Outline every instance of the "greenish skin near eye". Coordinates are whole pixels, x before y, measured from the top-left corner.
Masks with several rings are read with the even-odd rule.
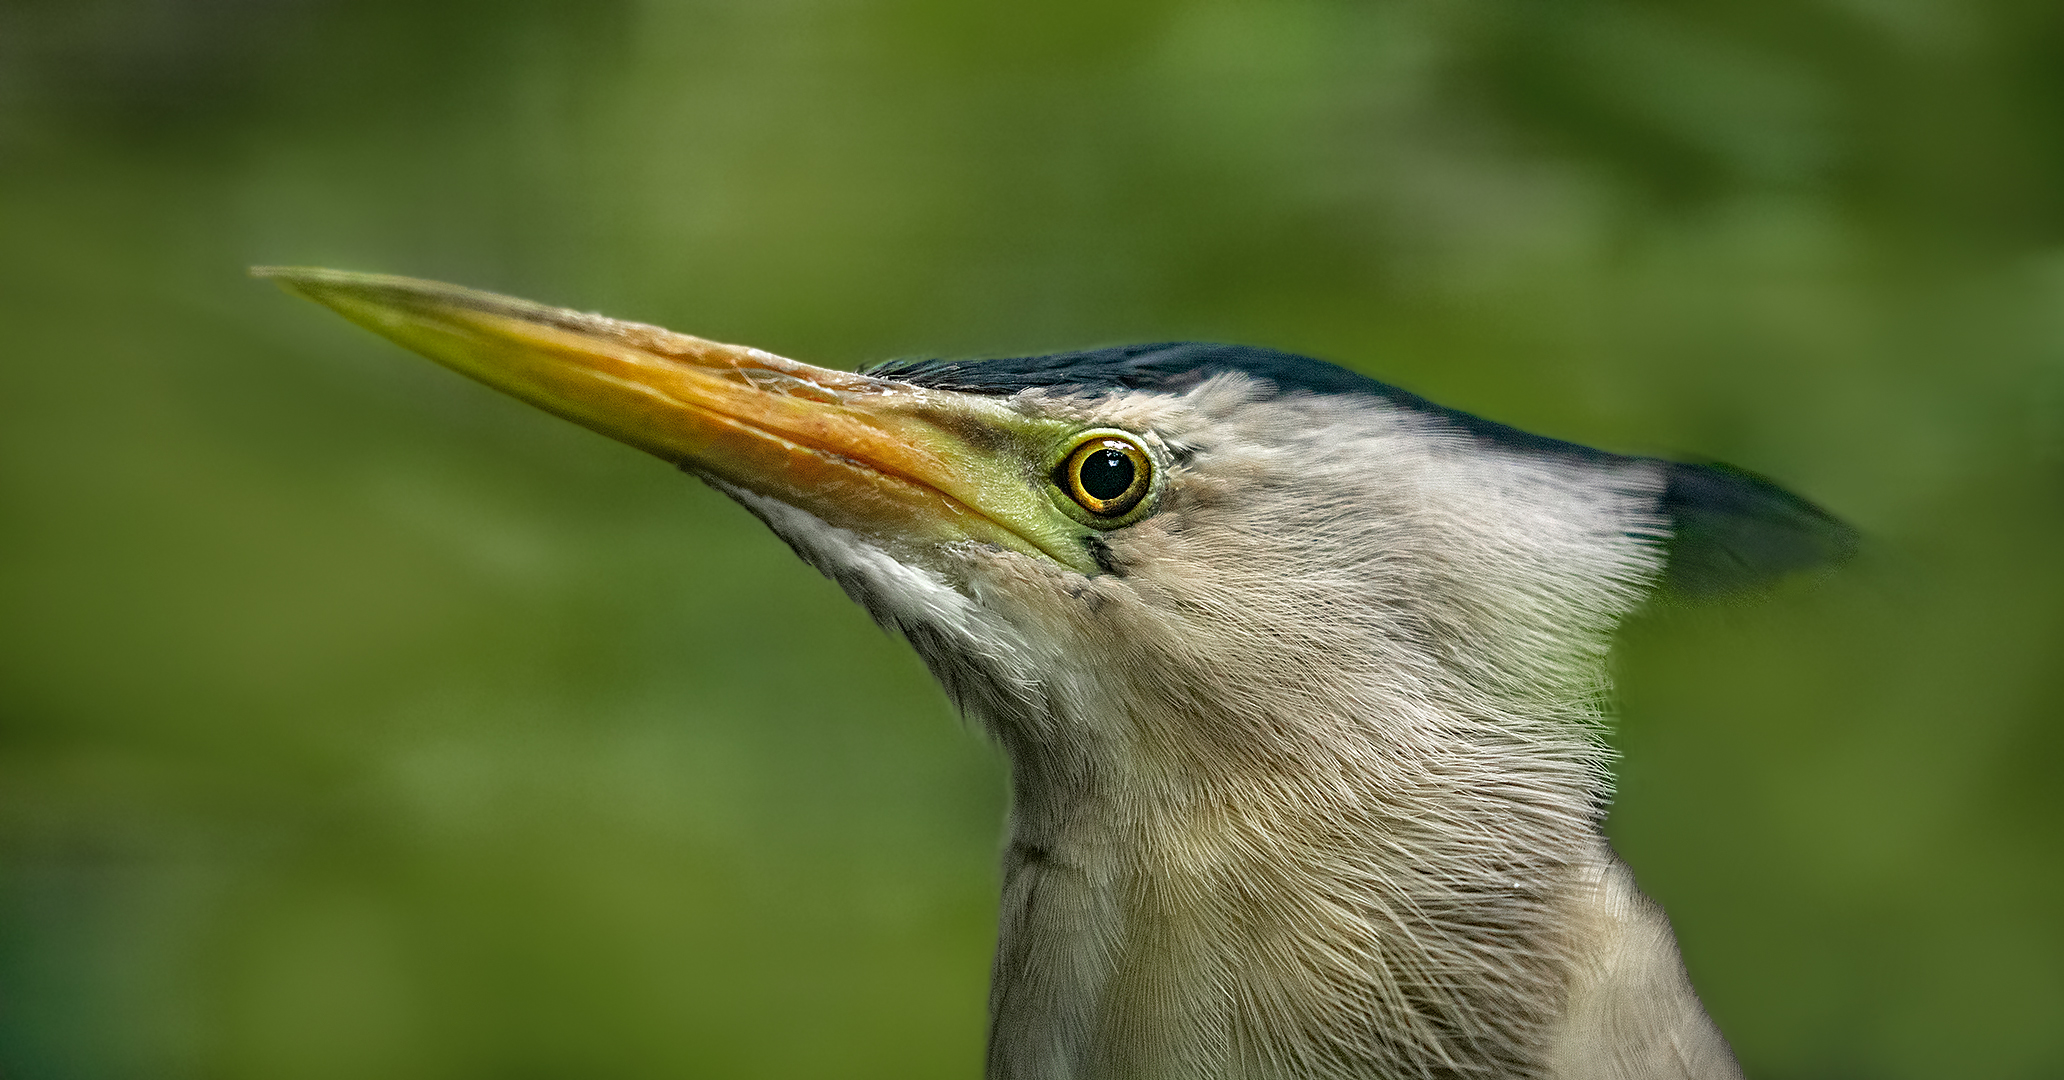
[[[1153,463],[1142,448],[1128,440],[1112,436],[1100,436],[1086,441],[1071,452],[1056,471],[1055,482],[1079,507],[1100,518],[1115,518],[1123,515],[1139,504],[1151,487]]]

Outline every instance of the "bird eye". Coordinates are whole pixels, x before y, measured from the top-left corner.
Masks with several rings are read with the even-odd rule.
[[[1152,462],[1144,450],[1128,440],[1109,436],[1099,436],[1085,442],[1072,451],[1057,471],[1056,482],[1082,508],[1101,517],[1117,517],[1137,506],[1151,487]]]

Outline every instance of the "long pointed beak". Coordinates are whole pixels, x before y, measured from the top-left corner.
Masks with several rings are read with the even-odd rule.
[[[968,543],[990,545],[1055,561],[1081,572],[1094,571],[1077,536],[1047,507],[1022,455],[1001,448],[1054,437],[1045,425],[986,397],[933,390],[787,360],[766,352],[430,281],[323,269],[266,267],[253,271],[445,366],[693,472],[781,501],[891,545]]]

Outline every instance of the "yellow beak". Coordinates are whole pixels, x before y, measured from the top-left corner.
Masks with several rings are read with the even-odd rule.
[[[430,281],[311,268],[257,268],[253,271],[463,374],[694,472],[781,501],[894,548],[962,543],[999,547],[1091,574],[1095,568],[1080,540],[1084,530],[1053,510],[1042,470],[1052,447],[1068,435],[1052,422],[1026,416],[994,398],[936,390],[791,361],[762,351]]]

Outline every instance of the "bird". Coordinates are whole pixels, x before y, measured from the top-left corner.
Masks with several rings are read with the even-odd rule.
[[[1455,410],[1326,361],[1250,346],[1189,342],[1131,345],[1017,358],[901,360],[847,373],[649,326],[418,279],[309,268],[252,271],[463,374],[669,462],[730,496],[918,653],[959,710],[1003,749],[1011,774],[985,1070],[988,1080],[1635,1080],[1739,1078],[1737,1059],[1690,984],[1667,914],[1641,891],[1601,829],[1611,796],[1608,653],[1615,627],[1656,593],[1727,594],[1843,560],[1857,545],[1852,527],[1766,478],[1723,465],[1623,455],[1536,435]]]

